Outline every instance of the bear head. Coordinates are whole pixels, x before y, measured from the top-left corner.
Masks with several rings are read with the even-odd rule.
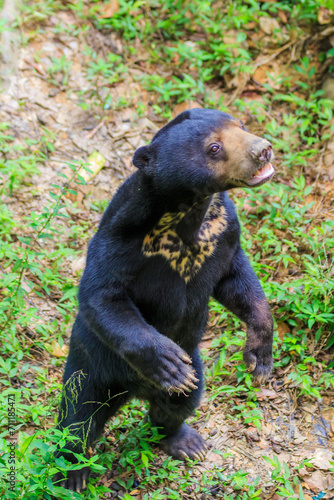
[[[135,153],[133,163],[147,176],[151,178],[154,189],[161,192],[179,194],[190,192],[207,196],[216,192],[224,191],[236,187],[253,187],[258,186],[269,180],[274,175],[274,169],[271,163],[274,157],[270,142],[253,134],[238,120],[228,114],[217,110],[207,109],[192,109],[183,112],[157,132],[150,144],[139,148]]]

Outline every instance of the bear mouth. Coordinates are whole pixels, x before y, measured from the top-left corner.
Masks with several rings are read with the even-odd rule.
[[[275,172],[273,165],[269,162],[268,162],[254,172],[252,175],[246,182],[248,185],[253,186],[261,184],[267,181],[272,177]]]

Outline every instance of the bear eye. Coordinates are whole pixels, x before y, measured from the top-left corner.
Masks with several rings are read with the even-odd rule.
[[[213,154],[217,154],[220,150],[220,146],[217,144],[212,144],[210,147],[210,152]]]

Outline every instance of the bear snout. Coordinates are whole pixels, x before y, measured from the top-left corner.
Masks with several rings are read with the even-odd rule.
[[[263,163],[267,163],[273,160],[273,151],[271,143],[265,139],[261,139],[255,143],[251,148],[251,154],[252,158],[259,162]]]

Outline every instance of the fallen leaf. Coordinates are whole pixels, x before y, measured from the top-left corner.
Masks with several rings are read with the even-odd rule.
[[[245,437],[253,441],[258,442],[260,441],[260,438],[257,429],[254,427],[249,427],[249,428],[244,430]]]
[[[101,18],[111,18],[118,11],[120,6],[118,0],[111,0],[110,2],[105,4],[101,4],[99,9]]]
[[[290,328],[288,324],[282,321],[277,323],[277,329],[279,338],[283,341],[285,335],[289,333],[289,334],[291,333]]]
[[[24,280],[21,283],[21,288],[25,290],[28,294],[32,291],[33,287],[33,283],[29,284]]]
[[[294,444],[300,444],[307,440],[307,437],[303,436],[299,431],[300,430],[296,429],[294,434],[294,438],[293,440]]]
[[[218,454],[213,450],[206,456],[206,461],[216,465],[221,467],[223,460],[222,456]]]
[[[305,419],[305,421],[309,423],[312,422],[313,418],[317,409],[317,406],[309,402],[306,402],[301,408],[301,410]]]
[[[209,349],[211,348],[212,340],[213,339],[208,339],[210,340],[202,341],[200,344],[200,348],[203,349]]]
[[[29,63],[40,75],[44,77],[48,77],[48,76],[44,69],[42,65],[33,61],[30,62],[30,64],[27,60],[25,61],[28,65]]]
[[[277,397],[277,393],[273,390],[268,389],[264,388],[262,388],[256,393],[257,399],[263,400],[264,399],[273,399]]]
[[[278,435],[274,435],[271,439],[272,442],[276,444],[279,444],[283,442],[284,440],[283,436],[276,434]]]
[[[328,143],[325,150],[323,158],[323,164],[326,169],[329,176],[330,180],[334,180],[334,139],[332,138],[331,138]],[[331,94],[334,100],[334,78],[329,78],[331,79],[326,79],[323,85],[323,89],[325,90],[325,83],[331,81],[331,88],[330,93],[325,92],[325,97],[329,97],[330,99]]]
[[[324,449],[322,448],[316,450],[313,457],[309,459],[315,466],[323,470],[329,470],[331,467],[330,461],[333,461],[333,451],[328,449]]]
[[[283,23],[286,24],[287,24],[288,21],[285,11],[281,10],[278,10],[278,16]]]
[[[267,75],[269,68],[270,67],[266,65],[265,65],[258,66],[253,75],[253,79],[258,83],[262,84],[265,83],[268,77]]]
[[[316,493],[322,492],[325,488],[326,487],[324,475],[318,470],[317,470],[310,475],[310,477],[304,476],[302,476],[309,489]]]
[[[262,449],[266,449],[269,448],[269,444],[266,440],[262,439],[261,440],[257,442],[257,446]]]
[[[58,358],[65,357],[67,356],[69,351],[69,347],[64,344],[61,348],[58,342],[52,339],[51,344],[45,344],[45,347],[48,352],[53,356]]]
[[[255,27],[256,29],[257,23],[254,21],[249,21],[245,26],[246,29],[249,30],[254,30]]]
[[[202,107],[199,103],[192,101],[187,101],[180,103],[175,106],[172,113],[173,117],[174,118],[181,113],[189,109],[202,108]]]
[[[76,194],[68,192],[66,194],[66,198],[70,199],[73,202],[77,202],[79,207],[82,208],[83,206],[82,202],[83,200],[84,194],[81,192],[76,191]]]
[[[262,423],[261,430],[263,435],[267,437],[270,436],[271,432],[272,432],[272,426],[273,425],[269,424]]]

